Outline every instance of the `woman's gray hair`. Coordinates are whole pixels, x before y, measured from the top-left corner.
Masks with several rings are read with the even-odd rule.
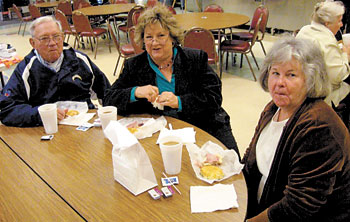
[[[325,23],[332,23],[336,22],[337,18],[342,15],[344,14],[345,10],[343,3],[340,1],[327,1],[323,2],[320,2],[315,5],[313,14],[312,15],[312,20],[317,23],[319,23],[325,25]]]
[[[62,32],[62,28],[61,24],[58,20],[57,21],[55,17],[51,16],[44,16],[40,17],[36,19],[30,24],[29,31],[31,36],[34,37],[34,31],[37,25],[38,26],[40,24],[50,22],[55,22],[58,26],[60,31]]]
[[[183,36],[184,32],[179,26],[175,18],[168,8],[161,3],[157,3],[157,5],[144,11],[138,19],[138,23],[135,28],[135,40],[136,44],[140,46],[141,48],[145,49],[144,44],[144,34],[146,26],[150,24],[154,24],[159,22],[163,28],[169,30],[169,35],[174,41],[174,46],[179,45],[183,43]]]
[[[292,36],[283,36],[280,40],[276,41],[271,49],[265,57],[259,80],[260,85],[264,90],[268,92],[268,82],[269,72],[273,64],[277,64],[284,63],[292,60],[293,58],[297,60],[301,66],[306,79],[307,97],[312,98],[322,98],[327,96],[330,92],[331,86],[329,81],[323,56],[318,46],[315,45],[311,40],[305,39],[297,39]]]

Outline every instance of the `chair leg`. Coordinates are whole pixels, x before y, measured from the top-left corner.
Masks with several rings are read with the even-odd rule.
[[[219,53],[220,58],[219,61],[219,65],[220,67],[219,66],[220,76],[220,80],[222,77],[222,57],[223,53],[221,50]]]
[[[226,64],[225,68],[227,68],[225,70],[229,69],[228,68],[228,62],[229,52],[226,52]]]
[[[22,36],[24,36],[25,31],[27,22],[25,22],[23,31]]]
[[[18,31],[18,35],[19,35],[22,23],[22,21],[21,21]]]
[[[111,37],[109,32],[107,32],[107,35],[106,33],[108,40],[109,38],[108,42],[110,42],[108,44],[110,54],[111,52],[111,43],[110,45],[111,41]]]
[[[91,47],[92,52],[94,52],[93,45],[91,39],[91,37],[89,37],[89,39]],[[96,56],[95,57],[96,59]]]
[[[257,80],[254,72],[250,62],[248,58],[247,54],[244,54],[246,58],[249,65],[249,66],[254,78],[254,82],[255,81]]]
[[[97,51],[98,45],[98,41],[99,37],[96,37],[96,43],[95,48],[94,59],[96,59]],[[95,38],[94,37],[94,39],[95,39]]]
[[[259,71],[259,69],[260,69],[254,54],[252,50],[251,52],[252,56]]]
[[[120,55],[119,53],[118,57],[115,68],[113,75],[115,76],[116,72],[119,62],[121,56]]]
[[[240,68],[242,68],[243,57],[243,53],[241,53],[241,59],[240,64]]]
[[[266,52],[262,42],[262,41],[263,40],[259,41],[265,56],[266,56]]]
[[[76,44],[78,36],[76,34],[74,41],[73,48],[76,49]]]

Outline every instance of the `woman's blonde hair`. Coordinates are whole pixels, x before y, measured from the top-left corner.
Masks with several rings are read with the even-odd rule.
[[[312,15],[312,20],[317,23],[323,24],[324,25],[327,23],[332,23],[336,22],[337,18],[342,15],[344,14],[345,10],[343,3],[339,1],[327,1],[323,2],[320,2],[315,5],[313,14]]]
[[[135,28],[135,37],[134,39],[137,45],[138,45],[145,50],[144,43],[144,34],[146,26],[150,24],[154,24],[159,22],[163,28],[169,30],[169,35],[173,40],[175,46],[182,44],[183,40],[183,30],[179,26],[175,18],[168,8],[160,3],[159,3],[153,7],[146,10],[142,13],[138,19],[138,22]]]

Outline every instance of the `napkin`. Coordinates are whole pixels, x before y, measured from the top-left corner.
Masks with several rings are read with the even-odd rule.
[[[126,127],[128,125],[133,122],[142,123],[143,125],[137,128],[137,131],[133,134],[137,139],[141,139],[149,137],[152,137],[152,135],[165,127],[167,123],[167,121],[164,116],[160,117],[156,119],[152,118],[141,118],[137,117],[133,118],[124,118],[118,121],[121,124]]]
[[[190,158],[192,167],[198,179],[199,179],[211,184],[216,181],[221,181],[241,172],[244,165],[239,162],[238,154],[233,150],[225,150],[217,144],[210,141],[208,141],[200,148],[195,144],[187,144],[186,147],[188,151]],[[224,176],[222,179],[216,180],[210,180],[202,177],[200,173],[200,169],[199,165],[203,162],[207,153],[216,154],[220,155],[222,158],[222,163],[219,167],[223,170]]]
[[[185,127],[187,128],[172,130],[170,130],[166,128],[163,128],[161,131],[157,141],[156,144],[159,144],[160,139],[167,136],[175,136],[180,137],[183,143],[183,144],[194,143],[196,142],[195,137],[195,133],[194,128],[190,127]]]
[[[218,210],[224,210],[232,208],[238,208],[237,195],[234,188],[234,184],[227,185],[221,184],[217,184],[213,186],[190,186],[190,191],[191,213],[212,212]]]
[[[88,111],[88,106],[86,102],[65,101],[64,101],[58,101],[60,102],[56,102],[58,108],[72,110],[76,110],[80,113],[77,115],[73,116],[69,116],[60,121],[59,124],[70,125],[74,126],[78,126],[83,125],[83,124],[88,122],[95,114],[96,113],[87,113]]]

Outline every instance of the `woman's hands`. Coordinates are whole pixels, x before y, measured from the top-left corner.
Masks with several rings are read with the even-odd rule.
[[[159,91],[157,87],[155,86],[150,85],[146,85],[146,86],[137,87],[135,91],[135,97],[138,98],[145,98],[150,102],[154,102],[158,96],[159,95]]]
[[[161,105],[168,106],[172,108],[178,108],[178,97],[174,94],[171,92],[163,92],[158,98],[157,102],[161,104]]]
[[[172,108],[178,108],[178,99],[176,95],[171,92],[164,92],[160,95],[159,96],[159,91],[157,87],[155,86],[149,85],[145,85],[147,86],[141,86],[136,88],[135,93],[135,97],[138,98],[145,98],[150,102],[155,102],[157,98],[157,102],[162,105],[171,107]]]

